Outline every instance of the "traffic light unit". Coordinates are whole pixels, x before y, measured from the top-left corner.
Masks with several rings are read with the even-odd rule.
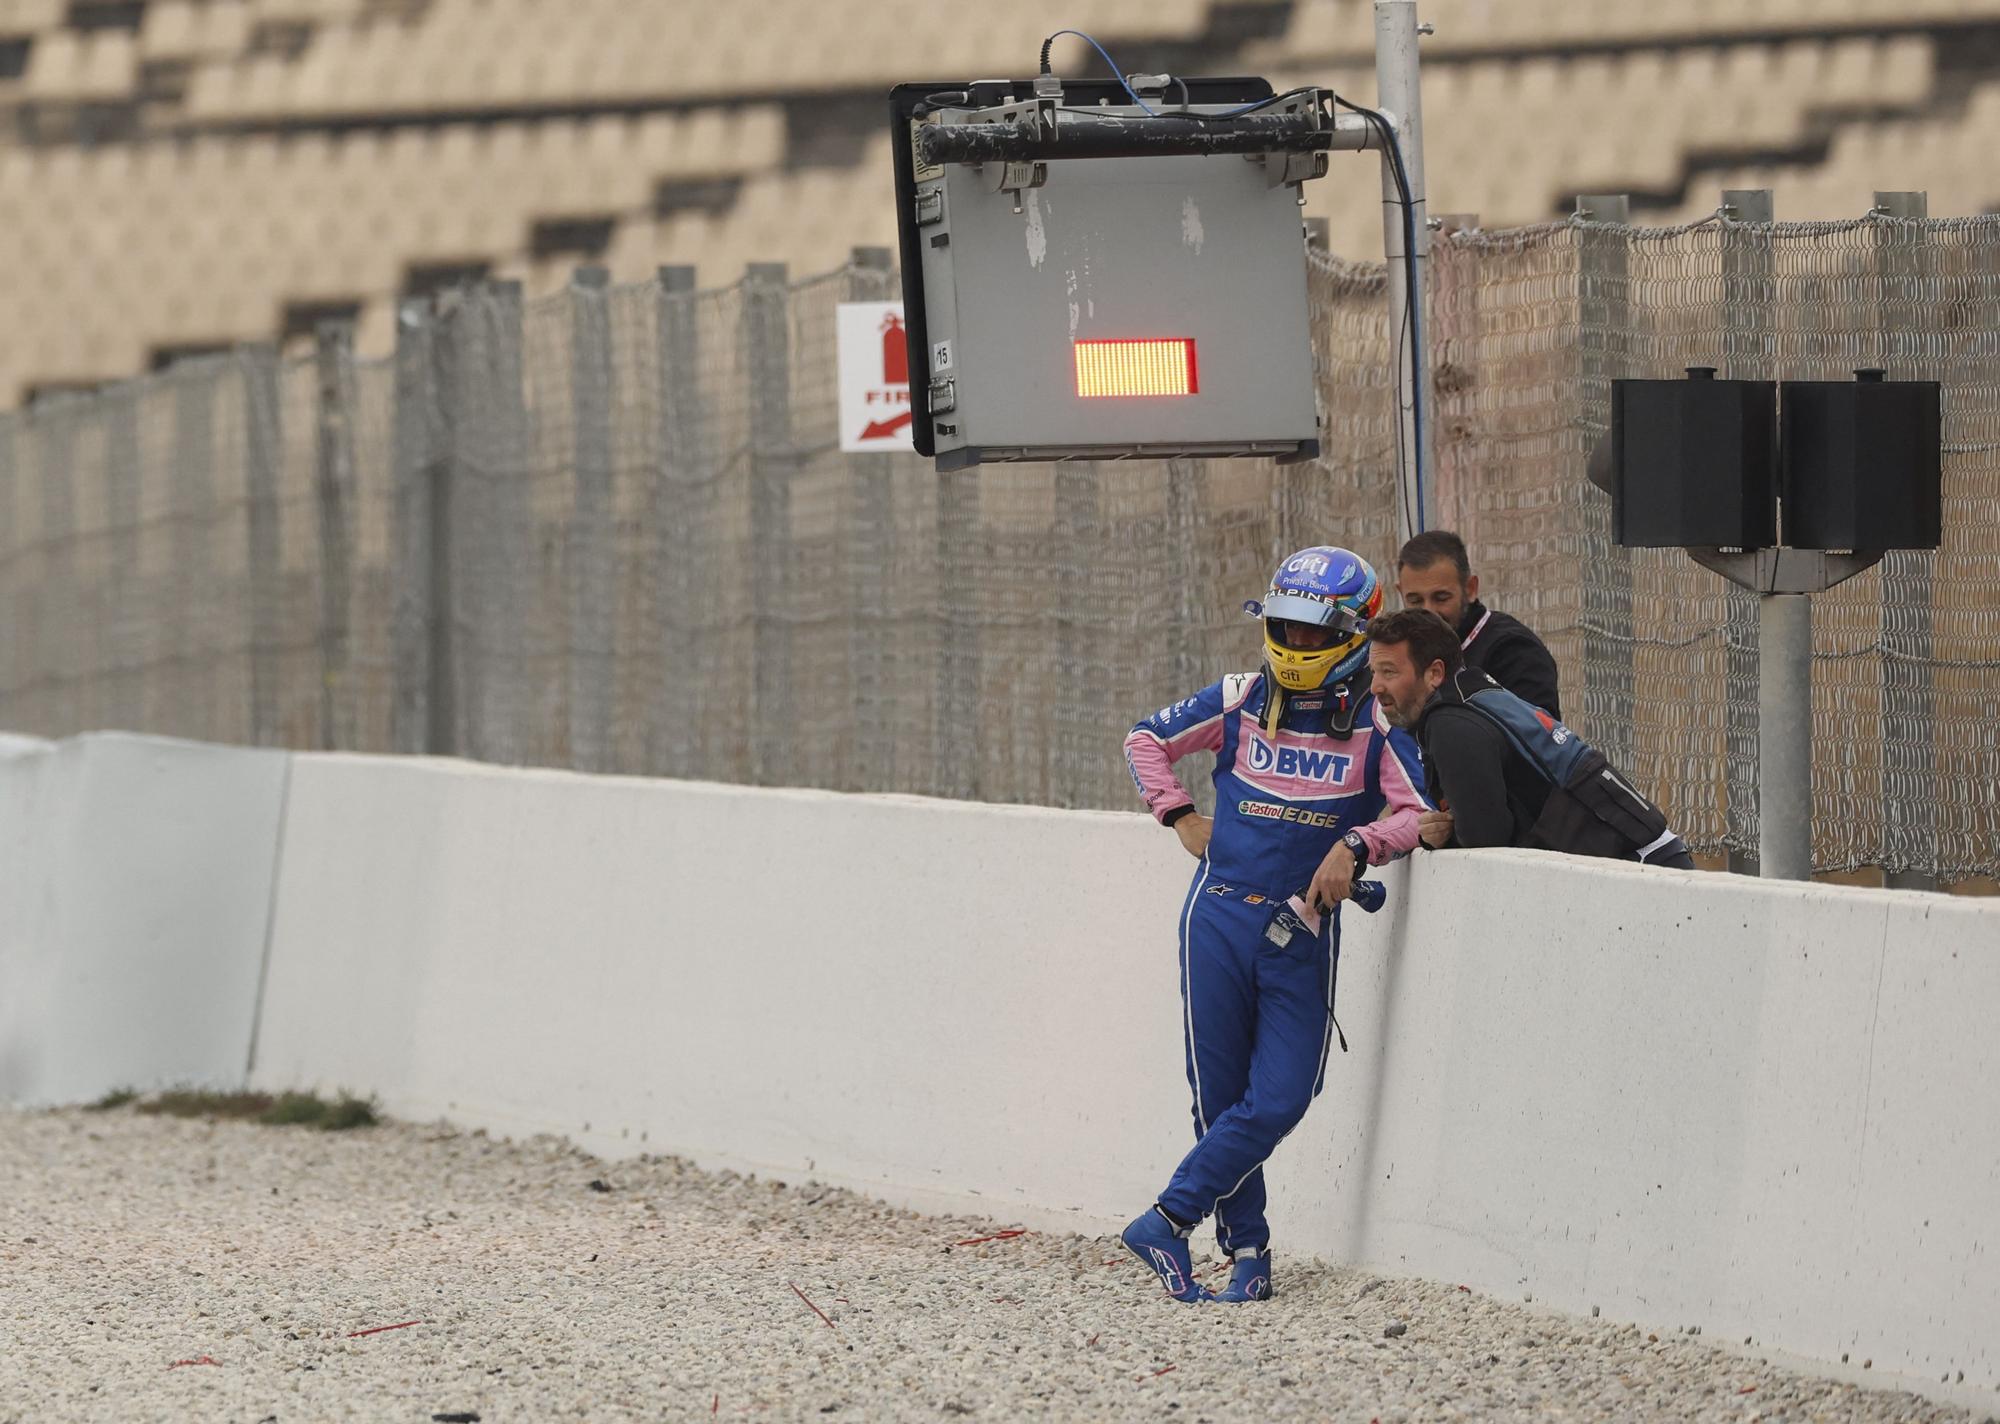
[[[1365,146],[1358,121],[1337,120],[1321,90],[1276,95],[1263,79],[1174,79],[1149,92],[1144,82],[1058,80],[1048,75],[1029,80],[902,84],[891,95],[915,448],[946,470],[990,461],[1245,456],[1293,461],[1315,457],[1321,449],[1299,184],[1326,173],[1328,148]]]

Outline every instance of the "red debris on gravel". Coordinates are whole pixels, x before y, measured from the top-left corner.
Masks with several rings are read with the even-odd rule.
[[[174,1361],[166,1367],[170,1369],[186,1366],[218,1366],[222,1363],[207,1355],[198,1357]]]
[[[834,1323],[794,1282],[786,1282],[799,1298],[811,1308],[815,1314],[831,1328],[837,1329]]]
[[[1158,1378],[1168,1373],[1178,1370],[1178,1364],[1169,1364],[1153,1371],[1149,1376],[1139,1376],[1134,1378],[1141,1380],[1148,1378]]]
[[[345,1338],[357,1338],[387,1331],[398,1330],[425,1323],[420,1320],[413,1320],[394,1324],[373,1327],[348,1333]]]
[[[1012,1239],[1029,1234],[1025,1229],[1012,1229],[985,1236],[976,1237],[958,1241],[951,1244],[956,1247],[973,1245]]]

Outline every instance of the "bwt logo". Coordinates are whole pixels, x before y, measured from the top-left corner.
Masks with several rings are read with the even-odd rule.
[[[1325,557],[1314,555],[1300,555],[1286,562],[1285,571],[1292,573],[1306,573],[1318,577],[1323,577],[1329,572],[1330,566],[1329,562]]]
[[[1275,748],[1268,742],[1253,736],[1249,749],[1249,765],[1252,772],[1267,773],[1274,771],[1281,776],[1336,782],[1344,781],[1353,762],[1350,756],[1337,753],[1314,751],[1290,746]]]

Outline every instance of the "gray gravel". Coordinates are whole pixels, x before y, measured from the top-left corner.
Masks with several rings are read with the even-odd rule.
[[[1534,1419],[1958,1420],[1971,1416],[1937,1403],[1784,1372],[1680,1334],[1655,1340],[1632,1328],[1495,1301],[1449,1285],[1279,1262],[1277,1298],[1252,1306],[1187,1308],[1170,1303],[1112,1240],[1029,1233],[971,1246],[951,1244],[1004,1229],[983,1220],[915,1216],[842,1191],[704,1173],[671,1158],[603,1163],[552,1139],[509,1143],[443,1128],[396,1124],[345,1134],[72,1110],[0,1113],[0,1424],[67,1420],[424,1421],[455,1412],[500,1421],[758,1416],[767,1418]]]

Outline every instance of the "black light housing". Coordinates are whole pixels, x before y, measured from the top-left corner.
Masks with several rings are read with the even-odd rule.
[[[1714,367],[1691,367],[1683,380],[1613,380],[1612,385],[1611,455],[1614,541],[1626,547],[1765,547],[1777,543],[1776,480],[1777,387],[1770,381],[1716,380]]]
[[[1886,381],[1881,370],[1863,369],[1853,382],[1785,382],[1782,386],[1782,485],[1785,544],[1804,549],[1872,550],[1937,548],[1941,539],[1941,387],[1934,381]]]

